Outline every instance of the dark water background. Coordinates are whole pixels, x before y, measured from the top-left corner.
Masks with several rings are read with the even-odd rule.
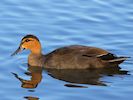
[[[57,48],[68,45],[75,44],[88,45],[103,48],[109,51],[118,55],[123,55],[133,57],[133,0],[20,0],[2,0],[0,3],[0,63],[0,100],[25,100],[23,99],[32,100],[95,100],[132,100],[133,96],[133,58],[131,58],[127,61],[122,64],[121,65],[122,70],[127,70],[129,75],[102,75],[97,79],[107,85],[105,86],[94,85],[88,84],[77,84],[81,85],[76,87],[71,87],[70,82],[63,81],[50,76],[46,71],[36,73],[35,76],[41,77],[38,81],[39,85],[35,88],[30,89],[23,86],[22,81],[26,80],[30,80],[30,76],[26,75],[27,69],[27,56],[30,52],[25,51],[21,54],[14,57],[10,57],[10,54],[17,48],[22,37],[29,33],[31,33],[39,37],[42,44],[44,53],[47,53]],[[83,86],[83,88],[79,87]]]

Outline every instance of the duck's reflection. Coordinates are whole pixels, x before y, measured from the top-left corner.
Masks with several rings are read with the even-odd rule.
[[[34,66],[30,66],[29,65],[28,70],[29,71],[25,72],[26,75],[31,76],[30,80],[26,80],[20,77],[15,73],[13,73],[15,77],[19,80],[20,80],[21,84],[22,82],[21,87],[26,88],[36,88],[39,83],[41,82],[42,78],[42,68],[40,67],[34,67],[36,66],[32,67]]]
[[[39,98],[38,97],[34,97],[28,96],[23,98],[26,98],[24,99],[31,100],[39,100]]]
[[[102,81],[101,80],[102,77],[106,76],[123,75],[127,75],[128,71],[124,70],[122,70],[118,67],[114,67],[116,68],[112,68],[96,69],[97,70],[91,69],[92,70],[86,69],[87,70],[79,69],[70,69],[72,70],[68,69],[45,69],[48,73],[48,74],[54,78],[56,78],[56,79],[68,82],[70,83],[64,85],[64,86],[71,87],[81,87],[85,88],[87,86],[82,86],[78,84],[82,84],[96,85],[103,86],[107,86],[106,82]],[[21,87],[26,88],[36,88],[39,83],[41,82],[42,78],[42,69],[44,68],[39,67],[35,67],[29,66],[28,68],[28,72],[24,73],[29,76],[30,74],[31,78],[30,80],[26,80],[22,78],[20,78],[16,73],[12,73],[14,74],[16,78],[20,80],[22,84]],[[73,84],[74,83],[76,84]]]
[[[72,83],[80,84],[84,84],[95,85],[106,86],[106,83],[101,81],[100,82],[100,78],[102,78],[104,76],[122,75],[127,75],[128,71],[124,70],[120,70],[119,66],[118,68],[108,68],[104,69],[90,70],[86,69],[88,70],[74,70],[76,69],[70,70],[65,69],[63,70],[51,69],[47,69],[48,72],[50,76],[51,76],[57,79]],[[65,84],[65,86],[70,87],[81,87],[83,86],[71,84]]]

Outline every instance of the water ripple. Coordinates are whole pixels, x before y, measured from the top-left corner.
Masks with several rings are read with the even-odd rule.
[[[132,84],[133,72],[132,63],[133,59],[131,58],[120,66],[122,69],[128,70],[131,75],[127,75],[121,76],[122,75],[106,76],[99,79],[107,84],[107,86],[98,86],[78,84],[89,88],[74,88],[66,87],[65,84],[71,84],[68,82],[62,81],[49,76],[47,72],[43,72],[43,76],[42,80],[39,84],[36,89],[25,89],[21,87],[21,82],[19,81],[11,74],[12,72],[17,74],[21,77],[27,80],[31,78],[24,73],[27,72],[27,65],[25,64],[27,61],[27,54],[30,52],[24,52],[19,55],[14,57],[10,57],[10,54],[17,48],[22,37],[27,34],[31,33],[38,36],[43,46],[44,53],[47,53],[57,48],[68,45],[75,44],[88,45],[103,48],[117,54],[126,56],[133,57],[132,51],[133,43],[133,34],[132,36],[133,28],[132,24],[133,20],[133,10],[132,0],[118,0],[120,1],[112,0],[108,1],[104,0],[68,0],[64,1],[58,0],[39,0],[25,1],[15,0],[13,1],[9,0],[5,0],[0,2],[0,29],[0,48],[1,46],[0,55],[1,67],[0,80],[1,78],[0,87],[0,95],[2,100],[10,100],[31,99],[52,99],[57,100],[66,99],[82,99],[87,100],[89,99],[94,100],[98,99],[105,100],[115,100],[113,99],[122,100],[126,100],[124,99],[132,100]]]

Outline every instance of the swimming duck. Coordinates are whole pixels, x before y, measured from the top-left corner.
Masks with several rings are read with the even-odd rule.
[[[42,49],[41,44],[39,40],[36,36],[32,35],[27,35],[22,38],[19,48],[12,54],[12,56],[25,49],[27,49],[31,51],[31,52],[28,57],[28,64],[31,66],[37,66],[46,68],[59,69],[90,69],[101,68],[116,67],[128,58],[126,57],[118,57],[115,55],[103,49],[95,47],[87,46],[77,45],[73,45],[59,48],[46,55],[42,54]]]

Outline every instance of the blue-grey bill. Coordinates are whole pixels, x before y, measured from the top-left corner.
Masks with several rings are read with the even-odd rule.
[[[13,56],[22,51],[24,49],[20,47],[15,51],[15,52],[10,55]]]

